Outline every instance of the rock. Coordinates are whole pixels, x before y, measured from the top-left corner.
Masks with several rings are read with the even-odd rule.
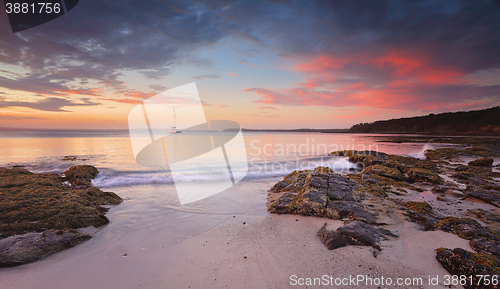
[[[500,241],[498,240],[489,240],[481,238],[482,239],[474,239],[470,240],[469,245],[470,243],[471,248],[477,252],[483,252],[487,253],[500,257]]]
[[[388,155],[382,152],[365,150],[363,151],[349,150],[344,151],[336,151],[329,154],[331,156],[342,156],[349,157],[349,161],[353,163],[361,163],[365,167],[378,164],[384,163],[387,159]]]
[[[353,191],[360,187],[357,183],[344,176],[335,173],[329,168],[318,167],[313,171],[309,170],[301,171],[295,171],[286,176],[282,181],[275,184],[270,190],[268,194],[268,211],[272,213],[285,214],[296,214],[310,216],[315,216],[336,219],[340,218],[338,209],[344,210],[340,215],[366,220],[370,222],[376,220],[375,216],[365,212],[363,208],[355,198]],[[351,204],[335,205],[331,202],[350,202]],[[352,208],[352,212],[345,211]]]
[[[358,221],[348,221],[345,225],[340,227],[335,231],[331,230],[327,230],[327,224],[325,223],[323,227],[319,230],[318,235],[321,242],[330,250],[349,245],[371,246],[380,251],[380,240],[389,240],[389,237],[398,237],[398,236],[383,228]]]
[[[488,167],[492,167],[494,160],[491,158],[479,158],[481,159],[477,159],[468,163],[469,166]]]
[[[486,189],[479,187],[470,187],[466,190],[465,195],[466,197],[478,199],[491,204],[497,207],[500,207],[500,193],[496,190]]]
[[[76,161],[77,159],[77,157],[75,156],[65,156],[65,157],[60,160],[63,161]]]
[[[464,215],[476,218],[486,224],[486,229],[495,232],[500,235],[500,209],[493,209],[488,211],[481,209],[472,209],[467,211]]]
[[[434,185],[431,189],[432,192],[435,193],[445,193],[448,189],[449,191],[449,187],[445,185]]]
[[[70,167],[67,171],[63,172],[68,182],[70,182],[72,186],[77,187],[89,187],[91,184],[91,180],[95,178],[99,172],[95,167],[88,165],[83,165],[79,166]]]
[[[373,165],[369,167],[368,167],[366,171],[367,174],[374,174],[385,177],[391,178],[399,181],[403,179],[403,175],[402,174],[398,169],[385,166],[381,165]]]
[[[422,229],[426,231],[434,229],[435,225],[443,219],[440,215],[434,213],[432,207],[426,202],[422,202],[410,201],[401,203],[401,206],[406,209],[405,215],[409,217],[410,221],[422,225]]]
[[[345,218],[349,218],[354,220],[358,220],[373,224],[377,223],[377,217],[374,215],[366,211],[360,204],[356,202],[340,201],[333,201],[328,203],[328,208],[329,208],[337,212],[340,219]]]
[[[494,209],[489,211],[481,209],[470,209],[463,215],[465,215],[477,218],[487,224],[493,224],[500,223],[500,209]]]
[[[464,193],[460,191],[456,190],[448,190],[444,192],[446,193],[445,194],[450,196],[453,197],[458,198],[462,198],[464,195]]]
[[[435,198],[439,201],[444,202],[451,202],[451,200],[443,196],[438,196]]]
[[[324,246],[330,250],[331,250],[348,245],[347,244],[347,240],[346,238],[335,231],[331,230],[327,230],[327,224],[325,223],[323,227],[319,230],[318,235],[319,238],[321,242]]]
[[[416,182],[414,181],[423,182],[428,182],[434,184],[438,184],[442,181],[438,174],[433,172],[429,170],[418,168],[412,168],[407,171],[407,174],[411,181]]]
[[[368,183],[373,184],[377,184],[379,181],[378,180],[373,178],[367,177],[368,178],[364,178],[363,180]]]
[[[358,221],[349,221],[347,224],[341,227],[337,228],[337,232],[347,238],[347,243],[355,245],[360,245],[371,246],[377,250],[381,250],[380,245],[380,240],[387,240],[391,237],[399,237],[388,230],[372,225],[368,224]]]
[[[464,239],[470,240],[473,239],[484,238],[490,240],[496,240],[497,238],[494,234],[486,229],[473,219],[467,218],[447,217],[437,224],[436,224],[434,228],[447,232],[453,233]]]
[[[0,267],[10,267],[20,265],[38,260],[46,257],[62,250],[70,248],[82,242],[91,238],[91,235],[75,230],[69,230],[60,231],[51,230],[40,233],[28,233],[21,235],[16,235],[0,240]]]
[[[2,185],[0,203],[0,234],[6,235],[19,234],[35,231],[40,232],[50,229],[73,229],[91,226],[99,227],[106,224],[110,221],[103,214],[108,210],[100,205],[119,204],[122,199],[112,192],[104,192],[94,187],[86,189],[72,189],[65,187],[57,176],[52,175],[34,174],[24,169],[0,169],[0,187]]]
[[[491,151],[490,152],[488,148],[476,146],[477,147],[467,148],[463,150],[455,148],[443,148],[432,150],[428,150],[425,154],[427,159],[432,160],[451,160],[459,157],[466,156],[475,156],[490,157],[494,157],[499,156]]]
[[[473,285],[468,284],[463,287],[467,289],[478,288],[489,288],[494,289],[498,288],[498,285],[491,285],[486,286],[483,280],[480,285],[477,285],[480,277],[478,275],[497,275],[498,264],[496,263],[495,258],[491,255],[479,253],[479,254],[470,253],[460,248],[450,249],[440,248],[435,251],[437,252],[436,257],[437,261],[452,275],[461,276],[459,275],[472,276],[473,281]]]

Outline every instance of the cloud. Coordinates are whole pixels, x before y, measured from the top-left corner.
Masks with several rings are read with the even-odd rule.
[[[259,1],[151,1],[127,0],[116,2],[97,0],[81,2],[69,15],[14,35],[8,26],[7,14],[0,14],[0,63],[23,67],[23,72],[0,78],[0,87],[58,97],[65,94],[79,94],[105,99],[102,91],[90,86],[93,80],[99,81],[101,85],[118,93],[135,89],[118,80],[125,71],[136,71],[148,78],[163,78],[181,65],[209,68],[214,64],[209,60],[198,56],[203,49],[217,45],[228,39],[249,44],[239,50],[240,63],[253,67],[263,67],[247,60],[257,54],[257,49],[291,62],[301,62],[303,66],[294,67],[292,71],[304,74],[304,81],[291,88],[273,89],[254,87],[247,90],[260,94],[262,103],[286,105],[344,105],[349,104],[382,107],[406,107],[410,109],[412,101],[423,107],[426,100],[439,105],[452,98],[443,94],[447,91],[465,90],[456,101],[489,103],[497,101],[494,84],[487,88],[476,88],[474,83],[457,83],[462,76],[500,68],[500,7],[497,1],[388,1]],[[143,96],[111,96],[106,99],[121,102],[134,103]],[[194,76],[195,79],[219,78],[216,74]]]
[[[197,80],[210,79],[220,78],[221,76],[217,74],[207,74],[203,75],[193,76],[192,78]]]
[[[221,108],[225,108],[229,106],[222,104],[218,103],[214,103],[206,101],[203,101],[202,99],[202,105],[205,106],[212,106]]]
[[[149,85],[149,89],[150,88],[158,92],[162,92],[167,90],[168,88],[168,87],[163,85],[157,84],[151,84],[153,85]]]
[[[26,73],[22,73],[10,79],[1,79],[0,87],[52,95],[62,94],[71,90],[85,95],[98,94],[89,87],[89,80],[95,80],[112,89],[121,90],[127,89],[128,85],[118,80],[124,71],[132,70],[141,73],[148,78],[162,78],[169,74],[174,67],[181,65],[188,65],[206,68],[213,64],[208,60],[198,57],[195,52],[201,47],[214,44],[231,33],[231,24],[222,20],[224,5],[208,7],[205,3],[194,1],[150,1],[126,0],[120,3],[98,0],[82,2],[72,11],[70,17],[62,17],[38,27],[14,34],[11,32],[6,14],[0,12],[0,63],[21,66]],[[81,87],[70,87],[72,83],[80,83]]]
[[[472,108],[479,106],[491,106],[500,103],[500,85],[493,85],[485,86],[464,77],[467,73],[454,67],[440,66],[433,63],[427,55],[399,50],[393,50],[379,55],[362,55],[343,57],[324,55],[311,59],[307,62],[296,65],[294,70],[304,75],[304,81],[291,88],[268,89],[255,87],[245,89],[246,92],[253,92],[261,96],[257,103],[271,105],[294,106],[329,106],[333,107],[356,106],[399,109],[408,110],[418,109],[425,110],[445,109],[460,106]]]
[[[31,119],[29,120],[36,119],[45,119],[43,118],[28,116],[22,116],[4,115],[0,115],[0,120],[22,120]]]
[[[79,103],[67,99],[61,98],[52,97],[36,102],[16,101],[12,101],[0,100],[0,108],[11,107],[24,107],[43,111],[58,112],[62,111],[66,112],[67,110],[60,109],[63,107],[80,106],[92,106],[101,105],[101,104],[93,102],[88,98],[81,98]]]
[[[277,109],[276,107],[268,106],[261,106],[256,109],[262,110],[266,109],[273,110],[277,110]]]
[[[238,73],[230,73],[229,76],[238,77],[239,76]]]

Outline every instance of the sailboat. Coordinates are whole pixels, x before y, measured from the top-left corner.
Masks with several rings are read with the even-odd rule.
[[[174,126],[171,126],[171,129],[166,132],[169,133],[182,133],[182,131],[178,129],[177,128],[176,115],[175,111],[175,107],[173,107],[174,117]]]

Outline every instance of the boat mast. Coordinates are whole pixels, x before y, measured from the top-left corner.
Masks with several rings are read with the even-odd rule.
[[[173,107],[174,115],[174,127],[177,128],[176,120],[175,107]]]

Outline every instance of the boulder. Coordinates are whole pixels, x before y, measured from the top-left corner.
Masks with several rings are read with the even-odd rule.
[[[381,250],[380,245],[380,240],[387,240],[391,237],[399,237],[390,231],[380,227],[368,224],[358,221],[348,221],[347,224],[337,229],[337,232],[345,237],[346,237],[348,243],[354,245],[360,245],[371,246],[376,249],[380,251]]]
[[[494,240],[498,238],[491,232],[486,229],[473,219],[467,218],[447,217],[434,226],[435,229],[437,229],[455,234],[464,239],[470,240],[473,239],[484,238],[490,240]]]
[[[494,285],[493,284],[485,285],[484,281],[479,285],[479,275],[497,275],[498,264],[496,260],[492,255],[481,253],[475,254],[459,248],[452,249],[440,248],[435,251],[437,252],[436,257],[437,261],[452,275],[461,276],[459,275],[471,276],[473,280],[472,284],[468,283],[463,287],[467,289],[480,288],[495,289],[499,288],[498,284]]]
[[[347,239],[334,230],[327,230],[327,224],[325,223],[323,227],[319,230],[318,235],[318,237],[323,245],[328,249],[331,250],[339,248],[347,245]]]
[[[91,186],[91,180],[97,176],[99,172],[95,167],[88,165],[82,165],[76,166],[71,167],[66,171],[64,173],[66,180],[70,182],[72,186],[77,187],[87,187]]]
[[[20,265],[38,260],[46,257],[55,253],[72,247],[82,242],[91,238],[91,235],[75,230],[67,230],[61,231],[49,230],[41,233],[36,233],[32,232],[21,235],[15,235],[0,240],[0,267],[10,267]]]
[[[478,239],[474,239],[470,240],[469,245],[470,243],[471,248],[477,252],[483,252],[487,253],[500,257],[500,240],[489,240],[482,238]]]
[[[494,160],[491,158],[479,158],[481,159],[477,159],[468,163],[469,166],[488,167],[492,167]]]
[[[327,229],[327,224],[325,223],[318,233],[318,237],[324,246],[331,250],[348,245],[370,246],[380,251],[380,241],[389,239],[389,237],[399,237],[390,231],[381,227],[368,224],[358,221],[347,221],[344,226],[339,227],[336,231]]]

